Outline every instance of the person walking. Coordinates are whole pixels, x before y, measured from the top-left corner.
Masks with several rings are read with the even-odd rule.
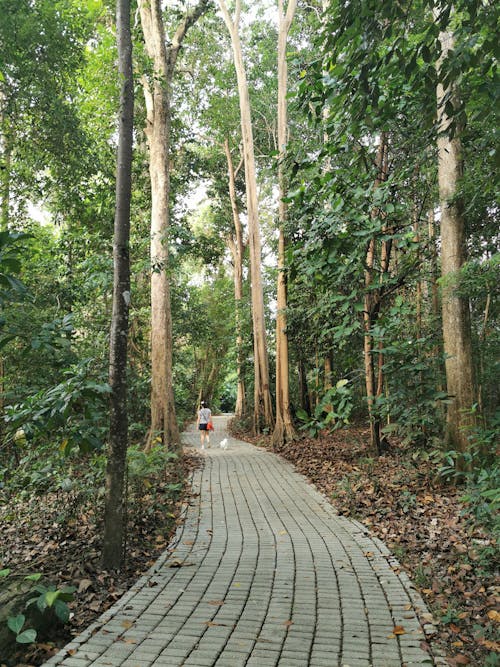
[[[197,425],[200,432],[200,436],[201,450],[205,449],[205,440],[207,445],[207,449],[210,445],[208,425],[211,419],[211,411],[206,405],[204,401],[201,401],[200,408],[198,411]]]

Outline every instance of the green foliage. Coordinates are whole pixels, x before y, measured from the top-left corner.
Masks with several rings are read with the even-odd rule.
[[[491,568],[497,559],[497,546],[500,540],[500,464],[496,455],[496,445],[500,431],[500,413],[497,413],[489,428],[475,428],[470,431],[470,446],[466,453],[451,451],[446,452],[444,464],[440,468],[440,475],[446,479],[453,479],[464,484],[466,490],[461,500],[465,503],[466,508],[463,513],[472,526],[482,529],[492,540],[492,546],[487,545],[484,549],[480,549],[480,558],[485,568]],[[457,466],[458,459],[462,465]]]
[[[327,390],[316,407],[312,416],[309,416],[301,407],[297,411],[297,417],[303,422],[302,429],[308,431],[310,437],[318,437],[323,429],[328,428],[335,430],[349,423],[349,418],[353,409],[352,393],[347,379],[341,379],[332,387]]]
[[[66,453],[76,446],[84,453],[103,447],[106,429],[104,416],[106,412],[106,398],[110,390],[108,383],[96,381],[93,372],[93,359],[87,359],[62,372],[66,379],[57,385],[28,397],[23,403],[6,406],[5,418],[12,439],[21,428],[27,438],[42,437],[45,441],[50,440]]]
[[[22,282],[18,280],[15,274],[19,274],[21,267],[21,263],[22,249],[19,245],[19,241],[26,239],[27,235],[23,233],[19,232],[0,231],[0,305],[3,306],[8,302],[25,295],[26,289]]]
[[[157,446],[146,452],[143,447],[136,445],[132,445],[127,450],[128,481],[134,492],[140,495],[146,487],[149,491],[152,487],[152,480],[164,477],[168,466],[178,459],[178,455],[174,452],[166,450],[163,446]],[[178,490],[177,487],[171,489]]]

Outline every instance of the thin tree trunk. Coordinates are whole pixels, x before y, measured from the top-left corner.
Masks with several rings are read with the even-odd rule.
[[[133,120],[134,100],[132,61],[132,45],[130,25],[130,0],[117,0],[116,11],[120,85],[121,83],[118,147],[116,175],[116,202],[114,226],[114,247],[113,251],[114,269],[113,306],[110,340],[110,382],[111,388],[110,411],[110,430],[106,476],[106,497],[102,560],[104,569],[118,569],[123,565],[126,506],[124,486],[128,437],[127,388],[127,350],[130,295],[130,262],[129,258],[130,212],[132,181]]]
[[[391,246],[385,240],[382,244],[381,257],[381,267],[382,271],[378,289],[374,289],[374,270],[376,250],[376,240],[374,236],[368,243],[365,263],[364,278],[365,288],[363,318],[365,379],[370,426],[371,442],[372,448],[379,454],[381,453],[380,418],[375,408],[376,397],[381,395],[383,388],[383,375],[382,371],[383,359],[379,351],[379,357],[378,372],[375,371],[375,365],[373,339],[373,327],[378,317],[380,306],[380,295],[384,271],[388,271]],[[375,188],[384,180],[387,161],[387,135],[382,132],[376,162],[378,173],[375,183]]]
[[[226,137],[224,147],[228,168],[229,192],[235,236],[229,238],[229,246],[233,259],[234,271],[233,275],[234,281],[235,307],[236,340],[237,356],[237,395],[235,409],[235,416],[240,419],[245,413],[246,394],[243,367],[243,342],[242,327],[243,263],[244,245],[242,228],[237,201],[235,179],[242,163],[235,170],[233,165],[229,142]]]
[[[272,428],[274,419],[269,383],[269,372],[264,313],[264,306],[261,273],[261,250],[255,160],[248,85],[245,71],[239,34],[239,24],[241,12],[241,0],[236,0],[234,19],[230,15],[224,0],[217,0],[227,27],[231,37],[235,68],[237,77],[240,108],[245,175],[249,237],[254,349],[254,432],[259,433],[262,427]]]
[[[0,231],[7,231],[9,227],[10,211],[11,168],[12,140],[12,131],[9,118],[4,109],[5,101],[4,97],[0,91],[0,104],[2,108],[0,118],[0,153],[2,157],[3,167],[0,171],[0,196],[1,200],[0,213]],[[0,353],[0,441],[2,441],[4,421],[3,422],[4,408],[5,372],[5,362],[4,355]]]
[[[371,443],[372,447],[378,452],[380,451],[380,431],[379,424],[374,414],[374,403],[376,392],[372,331],[374,303],[372,288],[375,251],[375,238],[369,240],[364,273],[364,284],[365,288],[363,316],[364,332],[364,354],[365,380],[370,427]]]
[[[431,283],[431,304],[433,319],[437,319],[439,315],[439,295],[437,282],[438,276],[438,266],[436,245],[435,222],[434,218],[435,216],[434,211],[432,208],[428,213],[428,234],[430,247],[431,265],[431,275],[430,279]]]
[[[279,25],[278,36],[278,110],[277,126],[279,158],[278,165],[279,207],[278,213],[279,221],[277,296],[276,339],[276,418],[275,427],[272,438],[272,443],[275,447],[298,438],[294,425],[290,409],[289,388],[289,360],[286,310],[287,306],[287,280],[285,262],[285,227],[287,216],[287,206],[284,200],[287,193],[283,163],[286,151],[288,127],[286,98],[288,75],[286,53],[287,38],[296,8],[296,0],[289,0],[285,14],[283,0],[278,0]]]
[[[444,98],[448,95],[453,105],[458,103],[458,91],[456,84],[445,90],[442,84],[438,82],[437,91],[438,129],[438,173],[441,214],[441,274],[443,279],[442,298],[442,320],[448,400],[447,411],[447,429],[446,438],[449,446],[463,453],[468,449],[467,428],[476,423],[472,411],[476,396],[473,368],[470,314],[468,298],[459,294],[452,282],[457,278],[466,258],[465,224],[462,203],[457,197],[458,184],[462,174],[462,165],[460,128],[456,128],[452,139],[449,134],[450,119],[445,111]],[[438,77],[441,64],[453,46],[453,38],[450,32],[440,32],[440,40],[442,48],[441,58],[438,64]],[[464,459],[458,461],[458,466],[464,468]]]
[[[151,283],[151,422],[146,448],[150,449],[156,442],[162,442],[164,446],[178,448],[180,440],[176,416],[173,383],[172,325],[168,246],[170,189],[170,145],[171,115],[170,102],[173,75],[179,51],[188,29],[207,8],[208,0],[202,0],[186,14],[176,29],[168,48],[166,44],[161,0],[139,0],[141,23],[147,52],[153,64],[153,76],[149,78],[144,74],[142,80],[147,112],[146,136],[150,154],[149,161],[152,206],[151,219],[151,242],[150,251],[152,268]]]
[[[308,388],[307,375],[306,369],[304,361],[301,356],[298,363],[299,388],[300,406],[309,416],[311,413],[311,404],[309,392]]]
[[[478,405],[481,414],[484,414],[483,396],[482,379],[484,375],[484,357],[482,347],[486,339],[487,330],[487,326],[491,302],[491,293],[488,292],[486,299],[483,315],[483,321],[481,331],[479,337],[479,374],[480,380],[478,383]]]

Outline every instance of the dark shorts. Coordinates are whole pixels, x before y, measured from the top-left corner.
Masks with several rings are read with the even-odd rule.
[[[208,424],[206,423],[200,423],[198,427],[200,431],[201,430],[207,430],[207,428]]]

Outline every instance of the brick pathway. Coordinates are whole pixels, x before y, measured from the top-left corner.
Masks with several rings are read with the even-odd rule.
[[[211,449],[203,453],[204,465],[193,477],[194,496],[172,546],[123,598],[95,623],[44,665],[71,667],[212,667],[395,667],[437,664],[419,646],[425,635],[414,611],[425,606],[382,542],[371,538],[361,524],[336,515],[331,505],[288,464],[276,456],[231,438],[225,451],[216,446],[223,436],[226,417],[216,417]],[[183,436],[186,445],[199,448],[198,433],[192,428]]]

